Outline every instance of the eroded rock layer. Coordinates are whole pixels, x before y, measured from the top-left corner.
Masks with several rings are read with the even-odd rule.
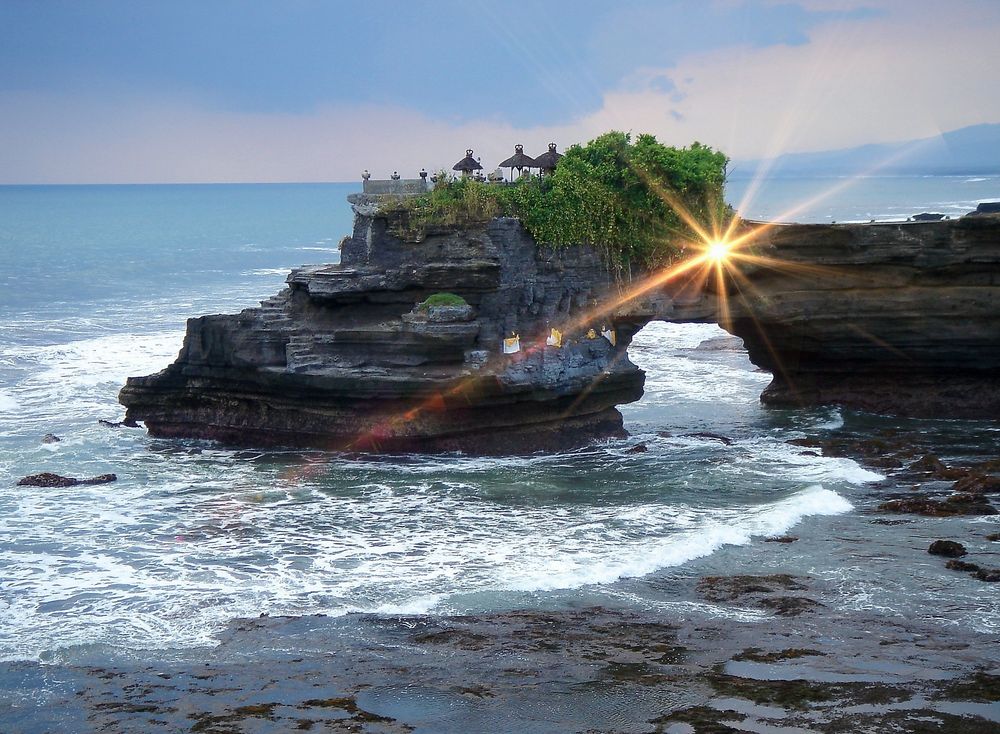
[[[214,439],[238,445],[301,445],[343,450],[513,452],[563,448],[623,432],[617,406],[640,398],[645,375],[626,356],[631,337],[649,321],[716,322],[743,339],[752,362],[775,375],[761,400],[777,405],[837,404],[874,412],[919,416],[997,418],[1000,414],[1000,215],[986,214],[947,221],[854,225],[744,225],[743,233],[755,229],[753,246],[731,261],[722,299],[715,278],[683,283],[670,279],[629,300],[620,298],[631,286],[614,283],[593,247],[540,248],[516,219],[498,218],[482,225],[442,228],[413,243],[396,235],[406,227],[362,200],[355,200],[355,229],[341,244],[342,263],[294,269],[283,292],[240,314],[204,316],[190,320],[178,360],[157,375],[130,378],[120,394],[129,421],[143,421],[152,435]],[[461,296],[468,305],[419,308],[424,299],[443,291]],[[516,332],[521,351],[505,355],[501,342]],[[545,345],[553,326],[562,332],[562,345]],[[600,336],[604,326],[614,331],[613,339]]]
[[[480,453],[507,453],[577,445],[592,438],[622,433],[622,419],[615,406],[640,398],[645,375],[627,359],[625,350],[632,332],[624,324],[615,342],[586,332],[601,325],[582,318],[590,306],[605,298],[611,282],[594,249],[580,247],[553,251],[538,248],[516,219],[499,218],[480,226],[434,231],[417,244],[393,235],[393,220],[358,207],[353,236],[341,243],[342,264],[294,269],[283,292],[237,315],[216,315],[190,319],[179,359],[157,375],[130,378],[119,396],[130,420],[142,420],[152,435],[214,439],[241,445],[301,445],[346,450],[465,450]],[[469,306],[417,308],[428,296],[442,291],[463,296]],[[576,321],[580,324],[566,330],[561,347],[544,345],[551,325]],[[520,336],[520,352],[504,355],[501,340],[515,332]]]
[[[786,225],[769,227],[752,250],[768,261],[740,265],[747,279],[729,287],[730,315],[719,313],[720,324],[743,339],[752,361],[775,376],[761,397],[765,403],[779,405],[837,404],[872,412],[923,417],[1000,418],[1000,215],[977,215],[949,221],[846,225]]]

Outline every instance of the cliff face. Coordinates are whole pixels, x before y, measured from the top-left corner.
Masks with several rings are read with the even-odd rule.
[[[602,337],[586,338],[589,323],[569,333],[562,348],[544,345],[549,323],[565,323],[605,296],[611,280],[591,248],[539,249],[517,220],[500,218],[483,225],[430,233],[421,243],[404,242],[392,233],[392,220],[370,213],[360,202],[353,235],[341,244],[342,264],[295,269],[288,278],[288,288],[256,308],[234,315],[206,316],[189,320],[184,345],[176,362],[155,376],[130,378],[119,396],[130,420],[142,420],[152,435],[206,438],[242,445],[303,445],[345,450],[465,450],[481,453],[506,453],[576,445],[595,436],[622,433],[621,416],[614,406],[640,398],[644,377],[624,353],[631,334],[626,326],[614,345]],[[435,307],[424,313],[414,307],[438,291],[464,296],[469,307]],[[502,338],[518,332],[522,351],[507,355],[501,353]]]
[[[1000,418],[1000,215],[976,215],[950,221],[867,225],[787,225],[768,228],[754,250],[774,263],[741,267],[749,283],[729,287],[730,318],[717,314],[724,327],[743,338],[752,361],[775,376],[761,398],[765,403],[787,405],[838,404],[872,412],[927,417]]]
[[[357,201],[354,233],[341,244],[342,263],[293,270],[282,293],[240,314],[191,318],[179,359],[157,375],[130,378],[120,395],[130,421],[143,421],[152,435],[215,439],[239,445],[305,445],[339,450],[515,452],[560,448],[623,432],[616,406],[640,398],[645,375],[628,360],[626,350],[633,334],[651,320],[716,322],[743,339],[752,361],[775,375],[761,400],[782,405],[839,404],[871,411],[921,416],[997,418],[1000,414],[1000,215],[974,216],[953,221],[870,225],[777,225],[760,230],[753,247],[754,261],[733,260],[742,277],[727,278],[725,299],[709,288],[683,289],[674,282],[652,289],[603,316],[592,309],[620,294],[593,248],[540,249],[515,219],[499,218],[485,224],[432,232],[418,244],[396,237],[392,219],[378,214],[363,200]],[[469,306],[419,309],[415,306],[437,291],[460,294]],[[504,355],[500,344],[513,331],[520,335],[521,352]],[[551,325],[564,330],[562,347],[544,345]],[[614,325],[616,343],[587,331]]]

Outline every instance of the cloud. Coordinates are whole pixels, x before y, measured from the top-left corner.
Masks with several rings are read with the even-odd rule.
[[[697,138],[738,158],[756,158],[788,152],[826,149],[923,137],[972,124],[1000,121],[1000,105],[993,70],[1000,67],[999,17],[976,1],[932,12],[918,3],[875,17],[834,20],[811,29],[807,44],[730,47],[686,56],[670,67],[637,69],[618,87],[604,93],[598,110],[562,124],[515,127],[498,111],[469,122],[456,122],[399,106],[339,104],[297,114],[257,113],[215,109],[204,98],[96,88],[74,92],[0,92],[0,182],[158,182],[355,180],[365,167],[379,178],[397,170],[410,177],[420,168],[449,167],[472,146],[487,167],[509,155],[514,143],[524,143],[526,152],[542,151],[551,139],[565,146],[613,129],[655,133],[665,142],[684,145]],[[886,7],[892,4],[873,1],[851,5]],[[816,1],[807,5],[839,6],[844,3]]]
[[[758,49],[733,48],[687,58],[664,73],[682,97],[676,101],[654,91],[608,94],[604,112],[628,110],[632,118],[674,142],[696,138],[720,147],[736,157],[753,158],[785,152],[828,149],[922,137],[971,124],[1000,121],[1000,102],[990,70],[1000,63],[1000,45],[993,42],[999,31],[994,23],[937,24],[918,18],[902,24],[899,18],[888,17],[874,20],[831,23],[811,32],[809,44]],[[666,119],[674,110],[683,115],[683,123],[673,124]]]

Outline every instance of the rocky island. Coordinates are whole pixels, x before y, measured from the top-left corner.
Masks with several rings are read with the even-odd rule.
[[[356,194],[354,233],[341,242],[341,263],[294,269],[283,292],[240,314],[191,318],[179,358],[159,374],[130,378],[120,395],[130,421],[142,421],[154,436],[213,439],[232,444],[313,446],[337,450],[515,452],[563,447],[623,431],[617,406],[641,398],[644,375],[626,355],[632,336],[650,320],[716,322],[743,340],[752,361],[775,376],[761,398],[770,404],[838,404],[869,411],[919,416],[995,417],[1000,408],[1000,215],[983,213],[945,221],[831,225],[738,224],[737,234],[751,234],[753,255],[726,264],[741,275],[692,285],[691,279],[672,279],[650,288],[655,271],[623,283],[611,275],[595,247],[540,247],[517,218],[497,217],[481,223],[439,227],[416,238],[405,237],[405,212],[381,211],[375,198]],[[460,296],[459,305],[427,305],[442,291]],[[517,335],[516,353],[504,353],[504,339]]]

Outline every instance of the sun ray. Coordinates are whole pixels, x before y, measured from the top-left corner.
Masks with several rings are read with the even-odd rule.
[[[841,277],[844,271],[835,267],[786,260],[749,249],[756,244],[763,244],[765,236],[785,219],[837,193],[904,154],[900,152],[865,172],[844,180],[788,210],[776,221],[750,222],[734,215],[725,224],[717,218],[722,209],[710,202],[706,222],[699,220],[676,194],[652,179],[640,166],[632,166],[633,170],[660,199],[676,213],[685,228],[671,226],[664,231],[673,235],[673,244],[682,241],[681,258],[638,280],[618,283],[618,290],[591,307],[552,325],[568,335],[591,327],[601,319],[613,318],[620,309],[643,296],[661,289],[676,302],[698,294],[710,294],[715,300],[716,319],[723,328],[731,332],[738,318],[752,323],[776,371],[795,399],[801,402],[800,393],[753,305],[761,297],[757,288],[740,266],[768,269],[795,277],[822,279]],[[456,400],[473,401],[474,392],[481,384],[481,374],[464,376],[405,409],[384,416],[346,445],[348,449],[371,447],[377,450],[385,439],[399,434],[399,427],[424,415],[448,410]],[[608,364],[605,371],[595,377],[568,407],[563,417],[571,415],[593,392],[627,354],[623,347]],[[544,338],[527,334],[522,340],[522,356],[530,356],[545,348]],[[893,346],[854,325],[849,326],[855,331],[883,348],[895,350]],[[493,354],[482,368],[487,375],[504,361],[504,355]]]
[[[651,177],[641,166],[631,165],[631,168],[647,186],[651,190],[680,217],[682,221],[686,224],[705,242],[710,242],[715,238],[708,232],[700,221],[696,218],[676,195]]]
[[[802,403],[801,396],[789,372],[785,367],[782,359],[772,343],[770,338],[754,311],[747,302],[746,296],[738,281],[733,280],[741,301],[744,303],[744,311],[753,324],[771,358],[774,365],[797,402]]]
[[[732,252],[730,261],[740,262],[790,274],[809,275],[820,277],[834,277],[843,275],[845,271],[839,268],[792,261],[772,257],[739,252]]]
[[[564,420],[574,414],[577,407],[607,378],[622,359],[627,357],[627,350],[621,349],[613,358],[605,369],[588,382],[588,384],[560,416],[558,420]]]
[[[847,323],[847,327],[865,339],[899,357],[905,361],[909,362],[913,361],[912,357],[888,342],[878,337],[854,323]]]

